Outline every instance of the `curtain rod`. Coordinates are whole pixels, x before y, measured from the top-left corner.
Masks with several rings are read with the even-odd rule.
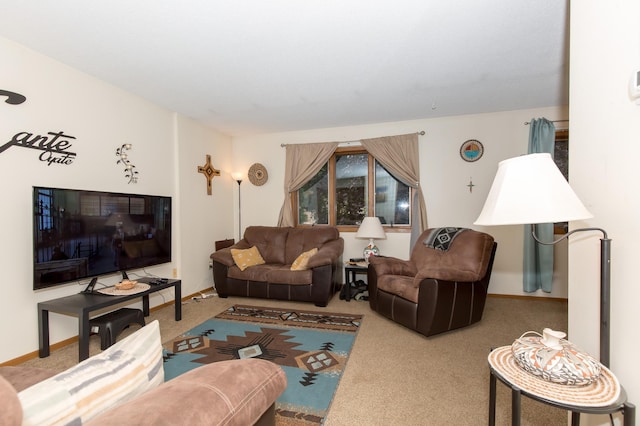
[[[422,136],[426,134],[427,133],[423,130],[415,133]],[[347,141],[345,142],[342,143],[349,143],[360,142],[358,141]],[[284,143],[280,144],[281,147],[285,147],[289,144],[285,144]]]
[[[554,123],[559,122],[569,122],[569,120],[567,119],[564,119],[560,120],[549,120]],[[524,122],[524,125],[530,125],[530,122]]]

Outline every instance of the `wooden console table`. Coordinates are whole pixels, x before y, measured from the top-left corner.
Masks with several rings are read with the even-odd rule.
[[[49,315],[49,311],[78,317],[79,355],[79,361],[89,358],[89,339],[90,331],[89,318],[90,312],[120,304],[133,299],[142,298],[144,316],[149,316],[149,294],[169,288],[174,286],[175,300],[175,320],[180,321],[182,316],[181,293],[181,280],[170,279],[166,282],[159,284],[151,284],[149,289],[143,292],[129,295],[115,296],[96,293],[81,293],[38,303],[39,349],[39,358],[50,356]],[[147,277],[137,280],[141,283],[148,283],[156,279]]]

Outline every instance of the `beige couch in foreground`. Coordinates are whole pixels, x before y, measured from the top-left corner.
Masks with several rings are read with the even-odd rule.
[[[280,367],[268,361],[255,359],[225,361],[204,365],[164,383],[162,351],[156,320],[101,353],[84,361],[64,372],[58,373],[43,369],[23,367],[0,367],[0,426],[68,424],[94,426],[151,425],[275,425],[275,401],[286,388],[286,375]]]

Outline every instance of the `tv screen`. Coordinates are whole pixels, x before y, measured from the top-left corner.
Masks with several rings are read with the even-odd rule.
[[[165,196],[142,195],[42,187],[33,187],[33,267],[34,273],[33,288],[36,290],[86,278],[171,262],[171,197]]]

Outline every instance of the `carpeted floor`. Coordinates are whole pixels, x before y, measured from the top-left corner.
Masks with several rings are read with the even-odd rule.
[[[487,356],[491,348],[510,344],[525,331],[534,330],[540,332],[545,327],[567,331],[567,302],[553,300],[488,297],[482,321],[470,327],[427,338],[388,320],[371,311],[367,302],[340,300],[337,293],[326,308],[318,308],[310,304],[257,299],[231,297],[227,299],[209,298],[198,302],[190,301],[185,303],[182,322],[174,322],[172,306],[154,311],[148,320],[160,319],[163,343],[181,334],[235,304],[240,304],[313,310],[325,309],[329,312],[364,314],[364,319],[325,422],[326,426],[359,425],[486,425],[488,417],[489,375]],[[522,404],[522,425],[558,426],[567,424],[567,412],[524,398]],[[49,358],[28,360],[25,364],[62,370],[77,363],[77,344],[72,344],[54,351]],[[510,391],[499,383],[497,387],[497,425],[510,424]],[[95,336],[91,338],[90,354],[99,352],[99,337]],[[124,333],[134,332],[139,327],[133,326]],[[55,324],[56,318],[52,314],[50,321]]]

